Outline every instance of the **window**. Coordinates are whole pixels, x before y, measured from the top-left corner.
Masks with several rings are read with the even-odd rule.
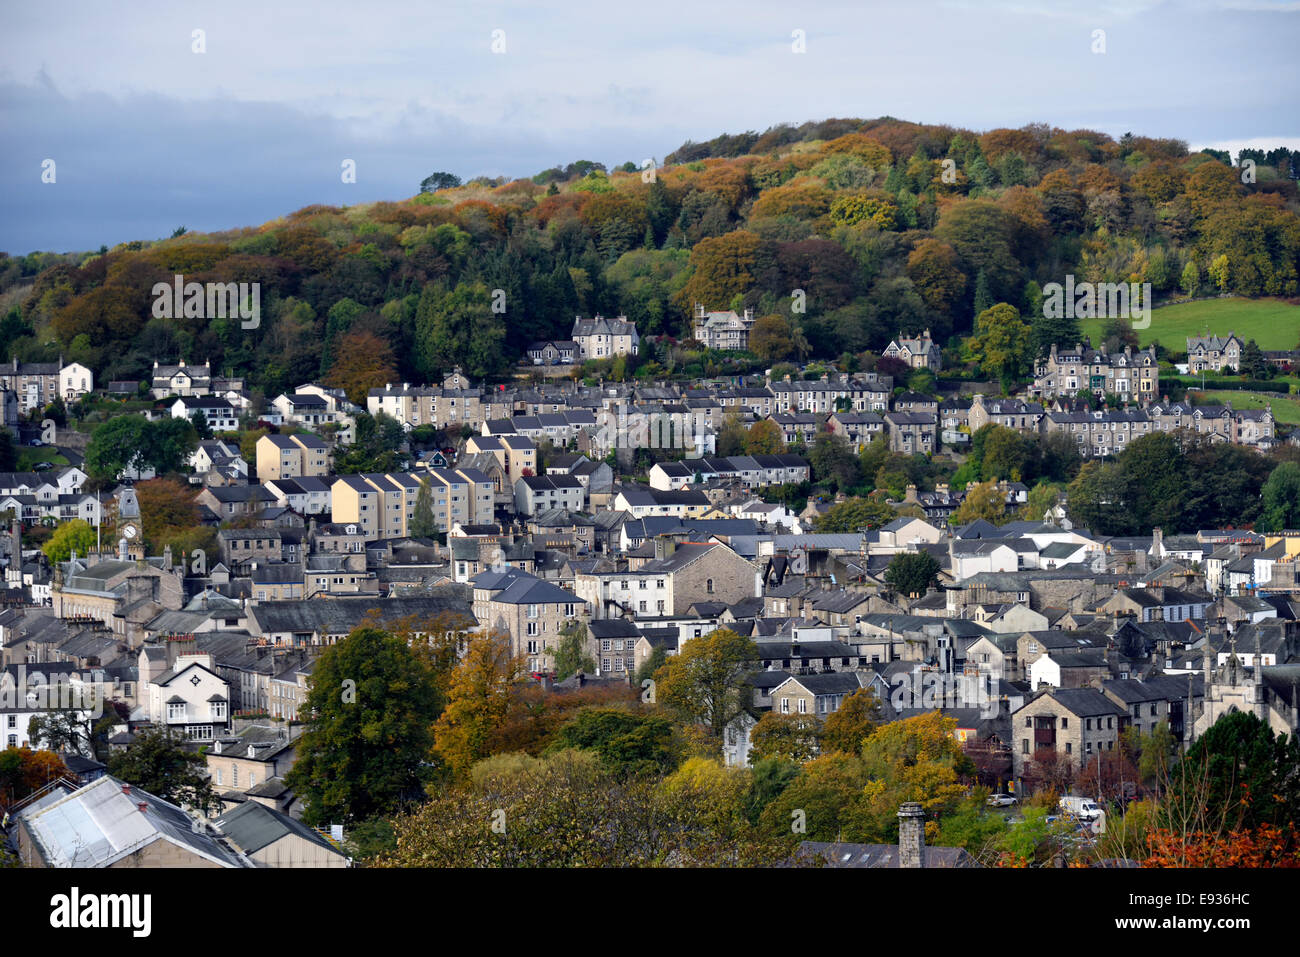
[[[1068,721],[1069,721],[1068,717],[1062,717],[1061,722],[1061,727],[1063,730],[1068,728]]]
[[[17,727],[17,719],[16,715],[8,715],[8,727],[12,729]]]
[[[806,699],[801,698],[798,702],[798,710],[801,715],[807,713],[807,703]]]
[[[1071,755],[1072,751],[1072,743],[1068,742],[1066,744],[1066,753]]]
[[[706,591],[709,595],[714,593],[714,580],[710,578],[706,582]]]
[[[786,696],[781,699],[781,712],[785,714],[790,713],[789,700]]]
[[[1022,754],[1030,754],[1030,743],[1029,739],[1022,739]]]
[[[1085,720],[1085,730],[1092,730],[1092,720],[1093,719],[1089,718]]]
[[[232,763],[232,786],[238,786],[238,765]]]

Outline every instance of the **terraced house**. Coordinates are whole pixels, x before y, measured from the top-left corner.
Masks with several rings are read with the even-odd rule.
[[[429,482],[435,525],[442,530],[448,530],[455,524],[486,524],[492,521],[495,491],[491,479],[476,469],[427,469],[417,473],[376,473],[342,476],[331,486],[331,511],[335,524],[355,525],[367,540],[408,536],[422,479]]]
[[[367,395],[367,411],[373,415],[380,411],[396,419],[409,429],[428,424],[440,429],[457,428],[467,425],[480,429],[486,416],[480,389],[470,386],[457,369],[439,386],[414,386],[403,382],[399,388],[387,383],[384,388],[370,389]]]
[[[1102,396],[1108,393],[1144,403],[1154,400],[1159,394],[1158,365],[1154,345],[1135,353],[1130,346],[1121,353],[1108,354],[1094,349],[1085,341],[1070,349],[1060,349],[1054,344],[1048,356],[1037,361],[1035,368],[1035,381],[1028,391],[1032,396],[1048,398],[1057,397],[1074,397],[1083,391]]]
[[[488,571],[471,578],[475,617],[484,627],[511,635],[512,654],[526,657],[529,671],[547,671],[554,667],[554,653],[566,626],[586,618],[586,604],[578,597],[557,585],[515,568],[500,572]]]

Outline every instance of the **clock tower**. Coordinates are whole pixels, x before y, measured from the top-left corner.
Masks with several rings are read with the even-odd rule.
[[[133,488],[127,487],[121,490],[118,496],[118,514],[117,529],[120,536],[119,551],[136,560],[143,558],[144,552],[142,537],[142,526],[139,506],[136,494]]]

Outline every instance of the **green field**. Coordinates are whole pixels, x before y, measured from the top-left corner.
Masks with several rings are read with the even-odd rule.
[[[1230,402],[1234,409],[1263,409],[1266,403],[1271,403],[1273,416],[1276,422],[1290,424],[1300,424],[1300,401],[1294,396],[1272,395],[1256,392],[1221,390],[1218,391],[1195,392],[1195,404],[1215,404],[1222,405]]]
[[[1245,299],[1236,297],[1169,305],[1153,310],[1151,327],[1137,332],[1143,348],[1157,338],[1166,349],[1181,353],[1186,350],[1186,337],[1209,333],[1224,336],[1233,331],[1242,340],[1255,339],[1261,349],[1272,350],[1295,349],[1300,341],[1300,307],[1277,299]],[[1095,344],[1099,343],[1103,319],[1088,319],[1080,322],[1080,330]]]
[[[65,466],[69,464],[68,459],[61,454],[56,447],[46,445],[39,447],[22,446],[18,450],[16,470],[21,472],[32,471],[32,466],[40,462],[50,462],[56,466]]]

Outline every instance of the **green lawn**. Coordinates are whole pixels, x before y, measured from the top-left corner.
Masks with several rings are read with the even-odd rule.
[[[1170,305],[1153,310],[1150,328],[1137,331],[1142,347],[1158,339],[1165,348],[1180,353],[1186,351],[1186,337],[1208,333],[1224,336],[1233,331],[1242,341],[1254,338],[1262,350],[1296,349],[1300,338],[1300,307],[1277,299],[1226,298]],[[1103,319],[1088,319],[1080,322],[1080,330],[1095,344],[1099,343]]]
[[[1272,411],[1275,421],[1288,424],[1300,424],[1300,401],[1294,396],[1270,395],[1265,393],[1227,390],[1201,392],[1188,393],[1195,396],[1195,404],[1216,404],[1220,405],[1230,402],[1234,409],[1263,409],[1266,403],[1271,403]]]
[[[19,449],[17,457],[17,471],[23,472],[32,471],[32,466],[40,462],[50,462],[56,466],[65,466],[70,463],[54,446],[31,447],[24,446]]]

